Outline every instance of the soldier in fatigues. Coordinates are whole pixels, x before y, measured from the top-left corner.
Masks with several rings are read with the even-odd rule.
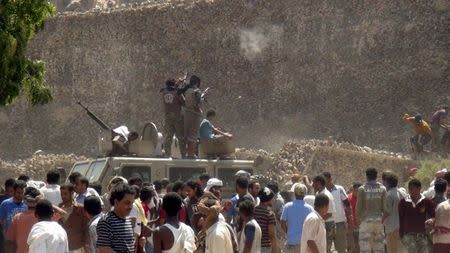
[[[166,81],[166,87],[161,90],[164,106],[165,113],[164,134],[165,140],[164,145],[165,155],[168,157],[172,157],[171,148],[174,133],[177,138],[179,142],[181,156],[184,158],[186,154],[186,146],[184,134],[184,127],[183,116],[181,112],[182,105],[184,104],[184,100],[182,95],[178,94],[178,90],[174,79],[170,79]]]
[[[386,188],[380,183],[376,182],[377,176],[377,170],[374,168],[368,168],[366,171],[367,182],[358,189],[357,197],[356,212],[359,225],[359,244],[361,253],[384,253],[384,230],[382,222],[383,211],[386,194]]]
[[[199,89],[200,85],[200,78],[195,75],[191,76],[189,84],[184,94],[185,100],[185,107],[184,130],[185,140],[187,144],[187,154],[188,158],[196,158],[195,153],[197,141],[199,133],[200,124],[202,119],[202,113],[201,104],[203,100],[201,90]]]

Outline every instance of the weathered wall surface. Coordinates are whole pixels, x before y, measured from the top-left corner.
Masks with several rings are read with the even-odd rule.
[[[10,107],[0,109],[0,128],[4,137],[0,142],[0,156],[8,158],[27,155],[37,149],[49,151],[92,155],[95,151],[98,128],[75,103],[79,98],[113,127],[122,124],[140,130],[146,121],[162,122],[160,98],[158,92],[167,78],[179,75],[186,69],[202,77],[203,87],[213,87],[208,105],[218,110],[221,125],[234,132],[242,146],[271,148],[290,138],[334,136],[360,144],[394,150],[407,150],[407,139],[410,129],[399,120],[403,113],[423,112],[428,116],[436,105],[450,98],[449,61],[450,57],[449,8],[448,1],[347,1],[267,0],[263,1],[217,0],[173,6],[156,7],[109,12],[59,16],[48,20],[44,31],[37,36],[29,48],[29,56],[47,61],[47,79],[54,92],[54,101],[47,105],[33,108],[21,101]]]

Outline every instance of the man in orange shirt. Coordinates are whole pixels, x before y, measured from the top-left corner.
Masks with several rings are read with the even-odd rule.
[[[24,194],[24,201],[28,208],[28,210],[24,212],[16,214],[13,218],[11,225],[8,229],[6,234],[6,238],[8,242],[7,253],[28,253],[28,248],[27,239],[33,225],[39,221],[35,216],[35,207],[38,201],[40,194],[39,190],[35,188],[31,187],[26,187]],[[14,252],[14,248],[16,249]]]
[[[423,150],[423,146],[429,143],[431,139],[432,133],[431,128],[427,122],[423,120],[422,115],[418,114],[415,116],[410,116],[407,114],[405,114],[402,119],[406,122],[409,122],[413,124],[415,129],[416,135],[410,138],[410,140],[412,147],[414,153],[421,153]]]

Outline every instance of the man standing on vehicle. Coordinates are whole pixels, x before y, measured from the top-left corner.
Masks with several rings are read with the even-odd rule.
[[[164,131],[164,136],[165,140],[164,144],[165,156],[170,157],[172,156],[172,152],[171,148],[174,134],[176,136],[179,142],[181,157],[184,158],[186,154],[186,145],[184,135],[184,121],[181,108],[184,104],[184,97],[178,93],[176,82],[173,78],[166,81],[166,87],[160,90],[163,101],[165,114]]]
[[[203,100],[201,90],[199,89],[200,85],[200,78],[195,75],[191,76],[189,84],[184,94],[185,100],[185,105],[184,128],[184,134],[187,144],[187,152],[188,158],[195,158],[195,153],[197,140],[199,132],[200,125],[202,117],[202,113],[201,104]]]

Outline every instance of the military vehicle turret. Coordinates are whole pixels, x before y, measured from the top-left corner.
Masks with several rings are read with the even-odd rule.
[[[248,160],[239,160],[233,159],[235,154],[226,154],[227,159],[208,159],[204,158],[196,159],[180,159],[166,158],[162,156],[162,148],[163,136],[159,133],[155,124],[151,122],[147,123],[140,134],[135,132],[129,131],[127,127],[123,126],[113,129],[105,123],[88,109],[79,102],[79,104],[87,113],[101,128],[101,132],[99,138],[99,154],[97,158],[75,162],[70,172],[78,172],[87,177],[91,183],[100,183],[104,192],[107,188],[107,184],[113,176],[122,176],[128,179],[134,176],[138,176],[142,178],[144,182],[152,182],[159,179],[167,178],[171,181],[181,180],[187,181],[192,179],[196,181],[201,174],[206,173],[212,177],[216,177],[222,180],[224,184],[223,191],[223,197],[229,197],[234,191],[234,187],[235,173],[241,169],[253,174],[255,170],[255,165],[254,161]],[[226,147],[219,149],[229,153],[234,153],[234,147],[232,143],[228,143]]]

